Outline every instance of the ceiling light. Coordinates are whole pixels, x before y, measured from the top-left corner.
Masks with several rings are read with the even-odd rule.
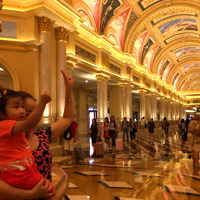
[[[86,83],[88,83],[88,80],[85,80]]]
[[[0,71],[4,71],[4,69],[0,67]]]

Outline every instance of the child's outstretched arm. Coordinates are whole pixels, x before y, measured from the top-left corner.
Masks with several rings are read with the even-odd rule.
[[[23,132],[28,131],[34,128],[39,122],[42,116],[44,110],[47,103],[51,101],[51,98],[47,92],[43,92],[45,93],[41,94],[40,99],[38,103],[33,111],[26,119],[27,120],[17,122],[14,126],[12,130],[12,134],[19,134]]]
[[[52,186],[50,182],[48,181],[44,186],[44,184],[45,178],[41,179],[39,183],[31,190],[25,190],[17,188],[12,187],[2,180],[0,180],[0,198],[11,199],[38,199],[44,197],[49,197],[54,195],[53,193],[49,193],[51,190]]]

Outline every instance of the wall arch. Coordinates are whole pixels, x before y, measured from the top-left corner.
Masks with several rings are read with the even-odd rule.
[[[13,81],[13,90],[20,90],[20,85],[19,76],[18,76],[16,71],[14,67],[11,65],[4,59],[0,57],[0,64],[10,75]]]

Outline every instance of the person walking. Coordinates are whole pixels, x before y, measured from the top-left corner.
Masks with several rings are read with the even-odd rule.
[[[154,132],[155,126],[155,122],[154,124],[153,117],[148,123],[148,132],[151,134],[155,133]]]
[[[129,142],[129,138],[128,129],[129,128],[127,119],[128,118],[124,117],[121,126],[122,124],[123,138],[123,142],[125,142],[125,134],[127,138],[127,144]]]
[[[169,128],[169,123],[166,117],[164,117],[163,121],[162,128],[164,131],[166,136],[168,136]]]
[[[134,122],[132,118],[130,118],[129,123],[129,129],[131,142],[132,144],[134,138],[135,141],[135,138],[137,130],[137,126],[136,122]]]
[[[109,121],[108,117],[105,117],[104,120],[103,127],[103,131],[104,135],[103,133],[105,143],[107,144],[109,150],[110,148],[110,141],[109,126]]]
[[[115,117],[113,116],[111,116],[109,127],[109,131],[112,142],[112,148],[115,148],[116,146],[116,138],[118,127],[117,122],[116,124]]]

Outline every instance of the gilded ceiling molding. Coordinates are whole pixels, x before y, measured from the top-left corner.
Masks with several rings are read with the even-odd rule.
[[[179,88],[180,86],[185,79],[184,87],[183,85],[182,92],[184,92],[185,91],[189,84],[189,86],[192,86],[192,83],[198,80],[199,82],[200,78],[199,79],[200,75],[199,73],[199,76],[198,76],[195,78],[191,80],[190,79],[189,77],[184,77],[186,76],[181,77],[181,78],[178,82],[177,84]],[[192,73],[188,75],[194,74]]]
[[[191,89],[196,87],[200,84],[200,80],[199,77],[195,77],[197,78],[192,79],[189,84],[188,91],[195,91],[195,89]]]
[[[46,32],[50,32],[53,26],[54,22],[55,21],[53,21],[47,17],[45,16],[41,16],[43,17],[38,17],[38,20],[39,32],[44,32],[42,31]]]
[[[126,41],[124,45],[124,51],[131,54],[132,52],[135,41],[137,38],[141,33],[151,22],[153,20],[160,17],[161,16],[165,16],[167,12],[170,16],[170,13],[180,12],[180,11],[184,10],[184,13],[191,12],[189,13],[193,12],[198,14],[200,13],[198,9],[199,5],[200,4],[191,1],[187,2],[178,2],[173,1],[171,4],[171,7],[166,7],[165,2],[161,2],[156,4],[147,10],[147,12],[142,13],[142,14],[131,28],[127,36]],[[169,20],[173,19],[174,18],[170,18]],[[184,7],[184,3],[186,7]]]
[[[55,36],[57,41],[61,41],[60,40],[68,42],[69,40],[69,31],[63,27],[61,25],[60,27],[56,27],[55,30]]]
[[[171,69],[166,80],[167,83],[171,84],[172,79],[174,75],[175,74],[182,68],[186,65],[193,63],[200,63],[200,57],[198,60],[198,57],[193,58],[187,59],[187,58],[174,67],[172,70]],[[186,75],[187,77],[189,73],[186,73]]]
[[[153,65],[152,70],[152,72],[156,74],[157,74],[158,68],[161,60],[167,53],[169,56],[170,58],[170,55],[171,54],[175,54],[172,52],[171,53],[170,50],[175,49],[173,50],[178,49],[188,46],[200,46],[200,39],[196,38],[192,38],[188,39],[184,38],[182,39],[178,39],[173,42],[170,43],[163,48],[157,55],[153,62],[152,67]],[[175,58],[175,55],[173,55],[171,58]],[[170,53],[169,55],[169,51],[170,52]]]

